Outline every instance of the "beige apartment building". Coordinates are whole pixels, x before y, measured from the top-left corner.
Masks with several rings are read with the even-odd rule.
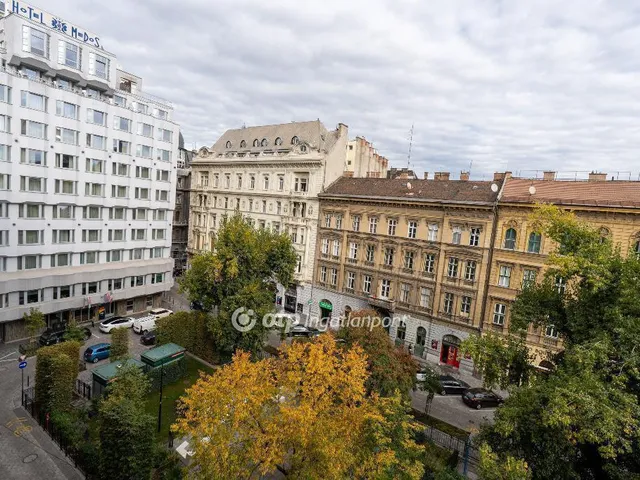
[[[469,335],[479,333],[482,323],[489,255],[493,232],[494,210],[501,182],[479,182],[464,180],[449,180],[449,173],[440,173],[432,180],[420,180],[342,177],[320,194],[320,212],[315,271],[315,281],[309,298],[312,316],[320,318],[337,317],[349,312],[369,307],[377,308],[384,316],[403,317],[388,328],[397,344],[410,347],[414,355],[463,368],[472,369],[471,360],[459,357],[459,343]]]
[[[640,181],[606,180],[607,175],[603,173],[591,173],[587,180],[579,181],[556,180],[556,172],[545,172],[543,179],[510,178],[509,172],[499,199],[495,244],[494,244],[486,303],[486,314],[482,325],[483,331],[494,331],[506,333],[508,329],[512,304],[524,284],[540,279],[543,273],[548,254],[556,248],[556,244],[530,226],[529,216],[537,203],[555,204],[572,211],[581,219],[600,229],[603,236],[620,246],[623,255],[633,252],[640,252]],[[548,354],[556,352],[561,348],[561,341],[554,327],[538,328],[531,326],[528,331],[527,342],[537,366],[548,367]],[[556,284],[559,289],[567,288],[564,279],[556,278]]]
[[[384,178],[387,176],[388,164],[388,159],[379,154],[370,142],[363,137],[359,136],[347,143],[344,172],[345,176],[357,177]]]

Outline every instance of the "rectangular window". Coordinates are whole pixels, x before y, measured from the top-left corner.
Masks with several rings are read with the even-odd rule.
[[[6,174],[0,174],[0,190],[9,190],[10,188],[10,175]],[[22,180],[26,177],[21,177],[21,184],[22,186]],[[26,190],[21,186],[21,190]]]
[[[408,224],[408,232],[407,234],[408,238],[415,239],[417,235],[417,222],[415,221],[409,221]]]
[[[340,255],[340,241],[338,240],[334,240],[333,243],[333,247],[332,252],[333,256],[337,256],[336,257]]]
[[[20,163],[25,164],[40,166],[46,166],[46,152],[41,150],[21,148]]]
[[[102,231],[100,230],[82,230],[82,241],[85,242],[99,242],[101,241]]]
[[[156,109],[155,108],[154,113],[156,117],[161,119],[166,120],[168,119],[168,112],[164,110],[160,109]]]
[[[269,175],[263,175],[263,188],[264,190],[268,190],[269,188]]]
[[[103,197],[104,195],[104,184],[97,183],[93,183],[85,182],[85,196],[98,196]]]
[[[92,173],[104,173],[104,161],[102,160],[87,158],[86,161],[86,171]]]
[[[522,287],[524,288],[532,285],[535,284],[537,274],[536,270],[529,269],[525,269],[523,274],[523,278]]]
[[[477,264],[476,261],[468,261],[466,262],[465,271],[465,280],[470,281],[475,281]]]
[[[122,163],[120,163],[112,162],[112,175],[123,176],[128,177],[129,175],[129,165]]]
[[[404,268],[409,270],[413,270],[414,266],[414,259],[415,253],[412,251],[407,251],[405,252],[404,261],[404,265],[403,263]]]
[[[279,191],[283,191],[284,189],[284,175],[278,175],[278,189]]]
[[[378,218],[376,217],[370,217],[369,220],[369,233],[375,234],[377,231]]]
[[[4,145],[0,144],[0,162],[11,162],[11,147],[8,145]]]
[[[43,123],[27,120],[21,120],[21,134],[32,137],[46,140],[47,136],[47,125]],[[8,131],[7,129],[3,131]]]
[[[138,123],[138,135],[139,135],[152,138],[153,136],[153,126],[149,124],[143,123]]]
[[[162,273],[156,273],[151,275],[151,283],[154,284],[163,283],[164,279],[164,274]]]
[[[43,243],[44,237],[44,231],[36,230],[18,230],[18,245],[35,245]]]
[[[128,155],[131,154],[131,142],[115,139],[113,141],[113,151],[117,153],[126,154]]]
[[[423,271],[426,273],[432,274],[434,273],[435,265],[435,254],[425,254],[424,259],[424,266]]]
[[[386,249],[385,247],[384,258],[384,264],[388,266],[393,266],[395,249],[387,247]]]
[[[116,116],[114,118],[114,129],[130,133],[131,131],[132,122],[130,119],[122,117]]]
[[[58,254],[51,255],[51,268],[58,267],[71,266],[71,261],[72,253],[62,253]]]
[[[145,240],[146,236],[146,229],[133,229],[132,231],[132,235],[131,240]]]
[[[561,295],[565,293],[566,289],[566,281],[563,277],[557,276],[555,278],[555,285],[557,292]]]
[[[429,224],[428,227],[428,240],[434,242],[438,240],[438,225],[436,224]]]
[[[154,210],[153,213],[153,219],[156,221],[165,221],[167,217],[166,215],[167,211],[165,210]],[[213,221],[212,226],[216,225]],[[215,213],[213,216],[215,220]]]
[[[23,51],[31,53],[42,57],[49,58],[49,49],[50,39],[49,35],[26,25],[23,25]]]
[[[369,243],[366,247],[366,261],[369,262],[373,263],[374,262],[375,250],[375,246]]]
[[[97,264],[99,259],[99,257],[98,252],[84,252],[80,254],[80,264]]]
[[[93,124],[103,126],[107,126],[107,114],[102,111],[90,109],[87,109],[87,122]],[[105,137],[104,147],[100,147],[106,149],[106,139]]]
[[[106,150],[107,146],[107,138],[103,136],[92,134],[86,134],[86,145],[92,148],[102,150]]]
[[[101,282],[91,282],[87,283],[83,283],[82,286],[82,295],[95,294],[99,291],[99,283]]]
[[[453,227],[452,234],[452,243],[455,244],[459,244],[461,243],[462,231],[460,227]]]
[[[4,115],[0,115],[0,130],[1,132],[10,133],[11,131],[11,117]],[[26,125],[25,127],[25,131],[23,134],[27,135],[26,130]],[[23,124],[24,124],[25,120],[22,120]],[[45,130],[46,132],[46,127]]]
[[[159,128],[158,129],[158,135],[157,140],[158,140],[166,142],[172,142],[172,133],[174,133],[170,130]]]
[[[336,229],[342,229],[342,215],[338,214],[335,218],[336,222]]]
[[[322,254],[327,255],[329,254],[329,239],[323,238],[321,242],[322,248],[321,246],[321,250]]]
[[[393,236],[395,235],[396,231],[397,224],[397,220],[393,219],[389,219],[388,222],[388,235]]]
[[[59,40],[59,52],[58,63],[59,63],[78,70],[81,70],[81,55],[82,49],[77,45],[70,42],[66,42],[62,40]]]
[[[75,145],[79,145],[79,132],[75,130],[60,127],[56,127],[56,141],[63,143]]]
[[[161,161],[170,162],[171,160],[171,151],[163,149],[157,149],[157,159]]]
[[[169,201],[169,192],[166,190],[156,190],[156,196],[155,200],[158,201],[162,201],[166,202]]]
[[[0,102],[11,104],[11,87],[10,87],[6,85],[0,85]]]
[[[391,292],[391,281],[387,279],[383,279],[381,282],[380,295],[381,298],[386,299],[390,298]]]
[[[445,293],[444,296],[444,300],[443,309],[445,314],[452,314],[453,312],[454,295],[451,293]]]
[[[69,180],[61,180],[55,179],[55,193],[60,194],[66,194],[73,195],[77,194],[77,182]]]
[[[150,189],[146,188],[135,187],[135,197],[136,199],[149,200],[149,190]]]
[[[34,177],[30,177],[20,176],[20,191],[38,192],[45,193],[46,191],[46,183],[44,178]]]
[[[363,275],[362,289],[363,293],[368,294],[372,293],[371,292],[371,288],[372,278],[370,275]]]
[[[115,279],[111,280],[108,281],[108,290],[110,291],[115,290],[119,290],[123,288],[123,281],[120,277],[119,279]]]
[[[136,171],[136,178],[149,179],[150,179],[150,173],[151,169],[147,167],[144,167],[136,166],[135,173]]]
[[[471,228],[470,233],[469,245],[472,246],[477,246],[479,245],[480,235],[480,228]]]
[[[530,253],[540,253],[541,241],[541,234],[534,232],[532,232],[529,237],[528,245],[526,250]]]
[[[331,270],[331,285],[336,286],[337,284],[337,269],[333,268]]]
[[[123,251],[121,250],[112,250],[106,252],[106,261],[109,262],[119,262],[123,260],[123,255],[122,257]]]
[[[558,333],[556,327],[553,325],[547,325],[545,329],[545,336],[547,337],[554,338],[558,338]]]
[[[53,205],[53,219],[71,219],[75,218],[74,211],[74,207],[71,205]]]
[[[170,180],[170,172],[165,170],[157,170],[156,173],[156,180],[159,181],[164,181],[166,182]]]
[[[493,319],[493,323],[497,325],[504,325],[505,318],[506,312],[506,304],[496,303],[494,306]]]
[[[146,220],[147,218],[147,210],[143,208],[132,209],[132,219],[135,220]]]
[[[107,80],[109,79],[109,59],[101,55],[91,52],[90,57],[91,62],[90,65],[90,73],[91,73],[100,78]]]
[[[508,288],[510,285],[511,271],[512,271],[511,267],[507,266],[500,266],[498,284],[499,286]]]
[[[349,257],[350,259],[355,260],[357,259],[358,248],[358,244],[355,242],[350,242],[349,249]]]
[[[20,204],[18,209],[19,213],[19,218],[38,219],[43,218],[44,214],[44,206],[39,204],[32,204],[28,203],[26,204]]]
[[[52,243],[56,244],[73,243],[74,239],[74,230],[52,230]]]
[[[331,223],[332,215],[328,213],[326,213],[324,219],[325,219],[324,224],[325,227],[327,228],[331,228]]]
[[[42,268],[42,260],[40,255],[26,255],[18,258],[18,270],[26,270]]]
[[[125,208],[123,207],[113,207],[109,208],[109,219],[112,220],[124,220],[125,218]]]
[[[151,159],[153,155],[153,150],[151,146],[138,144],[136,148],[136,156],[143,158],[147,158]]]
[[[431,306],[432,290],[429,288],[425,287],[421,287],[420,296],[420,306],[426,308],[430,308]]]
[[[400,290],[400,302],[406,303],[410,303],[410,298],[411,288],[410,284],[405,283],[401,283]]]
[[[21,91],[21,106],[27,108],[33,109],[46,112],[47,110],[47,98],[45,96],[27,91]]]
[[[113,241],[123,241],[127,238],[125,238],[125,233],[124,229],[109,229],[108,234],[108,239],[110,242]]]
[[[89,206],[87,207],[82,207],[83,209],[83,219],[92,219],[94,220],[101,219],[101,207],[95,206]]]
[[[472,300],[471,297],[465,296],[463,296],[461,300],[460,309],[460,313],[463,315],[470,315],[471,309],[471,304]]]
[[[361,217],[358,215],[356,215],[352,217],[352,230],[355,232],[359,232],[360,228],[360,223]]]
[[[165,229],[153,229],[152,232],[152,239],[155,240],[164,240],[166,235],[166,233]]]
[[[321,266],[320,269],[320,280],[322,283],[326,283],[327,277],[327,267],[323,266]]]
[[[449,259],[447,271],[447,276],[451,278],[457,278],[458,274],[458,267],[459,261],[458,259],[454,257],[450,257]]]
[[[56,102],[56,115],[63,117],[72,119],[77,120],[79,119],[79,106],[75,104],[58,100]]]
[[[162,258],[163,256],[163,248],[161,247],[156,247],[149,250],[150,256],[150,258]]]

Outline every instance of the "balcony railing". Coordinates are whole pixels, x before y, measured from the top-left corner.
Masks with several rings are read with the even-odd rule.
[[[439,316],[449,321],[463,324],[470,325],[472,322],[470,317],[466,317],[446,312],[441,310],[438,313]]]
[[[422,276],[428,278],[434,278],[435,276],[436,275],[432,272],[428,272],[423,270],[421,273]]]
[[[357,258],[347,258],[347,262],[351,264],[357,264],[358,261]]]
[[[393,300],[374,297],[369,297],[368,301],[371,306],[382,308],[391,311],[395,311],[395,301]]]

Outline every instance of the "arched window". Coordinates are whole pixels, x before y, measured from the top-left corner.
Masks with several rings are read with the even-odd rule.
[[[537,232],[531,232],[529,236],[527,251],[530,253],[540,253],[541,243],[541,234]]]
[[[300,151],[304,153],[307,151],[307,147],[304,145],[303,145],[300,147]]]
[[[254,139],[253,143],[253,147],[258,147],[259,145],[259,141],[258,139]]]
[[[240,144],[241,149],[242,148],[245,148],[246,146],[246,141],[244,140],[242,140]]]
[[[278,146],[282,145],[282,139],[281,137],[277,137],[275,140],[275,145]]]
[[[517,234],[515,229],[514,228],[510,228],[506,230],[504,240],[504,247],[505,249],[514,250],[516,246],[516,240]]]
[[[600,234],[599,243],[601,244],[605,243],[609,237],[610,233],[609,229],[608,229],[605,227],[601,227],[599,230],[599,236]]]
[[[261,142],[261,146],[264,147],[266,147],[268,144],[268,140],[265,138],[263,138]]]
[[[638,240],[636,240],[634,246],[634,251],[636,255],[636,256],[640,257],[640,239]]]
[[[297,136],[293,136],[295,137],[292,137],[291,142],[292,145],[297,145],[299,142],[299,140]]]
[[[226,144],[226,148],[230,148],[232,147],[232,143],[231,141],[227,141]]]
[[[427,333],[425,328],[421,326],[420,325],[417,329],[416,336],[416,345],[423,346],[425,345]]]

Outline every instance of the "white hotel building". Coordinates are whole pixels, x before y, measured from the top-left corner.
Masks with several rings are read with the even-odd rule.
[[[46,314],[48,325],[93,319],[112,314],[133,314],[159,305],[161,294],[172,286],[173,260],[170,253],[179,130],[169,103],[143,92],[141,79],[117,68],[115,56],[103,49],[99,37],[23,2],[9,1],[0,24],[0,202],[0,342],[26,337],[22,317],[32,306]]]

